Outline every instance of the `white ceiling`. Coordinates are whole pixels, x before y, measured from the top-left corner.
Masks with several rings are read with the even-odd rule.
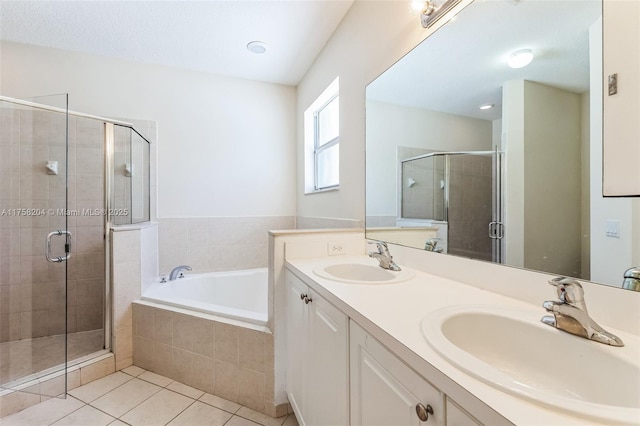
[[[501,117],[502,86],[505,81],[525,79],[580,93],[589,90],[589,28],[601,14],[602,2],[598,0],[478,0],[466,8],[452,21],[432,35],[367,87],[367,99],[433,110],[482,119],[493,120]],[[524,48],[531,48],[536,57],[531,64],[521,69],[510,69],[506,62],[511,52]],[[478,110],[478,106],[485,103],[496,104],[495,108],[485,111]]]
[[[53,0],[19,1],[1,0],[0,5],[0,39],[10,41],[167,66],[289,85],[297,85],[355,0],[273,0],[251,1],[238,0],[182,1],[63,1]],[[247,43],[256,40],[267,43],[267,53],[260,55],[252,54],[246,48]]]

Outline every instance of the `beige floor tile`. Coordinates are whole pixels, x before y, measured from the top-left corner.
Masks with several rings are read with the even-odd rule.
[[[183,395],[164,389],[162,389],[120,418],[123,421],[134,426],[148,426],[165,425],[173,419],[195,401]]]
[[[236,413],[242,406],[236,403],[214,395],[206,393],[198,399],[207,404],[211,405],[215,407],[231,413]]]
[[[145,381],[133,378],[121,386],[92,402],[91,405],[113,416],[118,418],[129,411],[148,398],[162,389],[160,387]]]
[[[81,408],[84,404],[80,401],[72,397],[67,397],[66,399],[56,398],[52,398],[17,413],[9,416],[2,419],[2,426],[25,426],[34,425],[32,426],[48,425]]]
[[[27,392],[17,391],[0,397],[0,417],[4,418],[5,417],[39,403],[41,400],[41,395]]]
[[[260,424],[249,420],[242,417],[236,416],[235,415],[224,425],[227,426],[255,426]]]
[[[86,404],[85,406],[64,417],[51,426],[106,426],[115,420],[114,418]]]
[[[128,367],[121,370],[121,371],[134,377],[137,377],[146,371],[146,370],[143,369],[134,365],[132,365]]]
[[[170,426],[223,426],[234,415],[228,412],[198,401],[190,406],[167,425]]]
[[[299,426],[297,419],[294,414],[289,414],[291,415],[288,415],[285,421],[282,426]]]
[[[115,420],[115,421],[111,423],[110,422],[108,426],[130,426],[125,423],[119,420]]]
[[[247,407],[242,406],[235,414],[242,417],[250,420],[264,426],[281,426],[284,422],[287,416],[283,416],[279,418],[273,418],[261,413]]]
[[[197,399],[204,395],[204,392],[189,386],[174,381],[166,387],[169,389],[194,399]]]
[[[69,391],[69,394],[77,398],[86,403],[89,403],[102,396],[132,379],[132,377],[121,372],[117,372]]]
[[[138,376],[138,378],[162,387],[165,387],[174,381],[168,378],[149,371],[146,371]]]

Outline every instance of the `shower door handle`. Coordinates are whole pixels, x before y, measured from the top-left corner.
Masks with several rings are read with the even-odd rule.
[[[489,223],[489,238],[494,239],[502,239],[504,236],[504,230],[502,222],[493,221]]]
[[[58,263],[66,261],[71,257],[70,251],[70,244],[71,232],[67,231],[58,230],[52,232],[47,235],[46,241],[45,254],[47,261],[54,263]],[[63,235],[65,236],[65,256],[61,257],[51,257],[51,236],[61,236]]]

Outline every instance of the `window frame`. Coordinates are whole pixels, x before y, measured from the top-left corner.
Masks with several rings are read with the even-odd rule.
[[[319,184],[318,174],[319,168],[319,155],[325,151],[337,145],[339,150],[340,133],[338,130],[338,135],[332,139],[320,145],[320,113],[330,104],[337,99],[339,109],[339,93],[336,93],[320,107],[314,111],[314,146],[313,151],[314,163],[314,192],[323,191],[334,189],[339,187],[339,173],[338,176],[338,180],[337,184],[320,187]],[[338,112],[338,128],[339,126],[339,114]],[[338,169],[339,167],[339,158],[338,160]]]
[[[319,135],[318,116],[321,111],[337,98],[339,103],[339,77],[336,77],[311,103],[304,111],[303,117],[304,173],[304,182],[303,190],[305,195],[339,190],[340,184],[340,151],[339,147],[340,137],[340,113],[338,113],[338,136],[328,141],[324,144],[318,147]],[[337,146],[338,152],[338,183],[334,185],[318,188],[318,156],[326,150]],[[341,106],[338,102],[338,110]]]

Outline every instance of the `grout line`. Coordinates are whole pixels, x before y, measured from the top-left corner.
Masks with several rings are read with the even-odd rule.
[[[193,405],[194,405],[197,400],[194,400],[193,398],[189,398],[192,399],[192,403],[190,404],[181,411],[175,416],[167,422],[166,421],[165,425],[170,423],[174,420],[179,416]]]
[[[99,399],[111,392],[115,390],[132,380],[134,378],[131,378],[114,388],[88,402],[81,401],[84,403],[88,405],[89,405]],[[112,373],[107,376],[105,376],[100,379],[95,380],[72,390],[79,389],[80,387],[88,385],[98,380],[100,380],[113,374],[116,374],[114,373],[116,372]],[[68,391],[66,395],[72,396]]]
[[[197,399],[199,401],[207,405],[218,409],[223,411],[234,415],[243,407],[242,405],[235,402],[229,400],[225,400],[240,406],[239,408],[234,411],[230,411],[226,409],[217,406],[206,402],[201,400],[204,396],[208,394],[211,395],[219,397],[217,398],[225,399],[223,398],[213,394],[209,394],[208,392],[205,392],[201,397]]]
[[[118,417],[116,417],[111,414],[104,412],[107,414],[119,420],[120,420],[120,418],[128,413],[155,395],[163,389],[163,388],[157,385],[154,385],[160,388],[159,390],[153,393],[148,397],[143,400],[139,403]],[[136,378],[133,378],[119,386],[111,391],[108,392],[99,398],[91,402],[95,402],[98,399],[103,398],[101,397],[105,396],[114,391],[125,384]],[[93,408],[95,408],[99,410],[100,409],[92,405]]]
[[[57,422],[65,418],[73,413],[74,413],[82,408],[87,404],[82,401],[81,401],[74,397],[68,394],[66,394],[66,397],[69,398],[74,399],[78,401],[83,404],[82,406],[77,409],[72,411],[73,412],[68,413],[64,416],[55,420],[54,422],[50,423],[48,423],[48,425],[52,425]]]

